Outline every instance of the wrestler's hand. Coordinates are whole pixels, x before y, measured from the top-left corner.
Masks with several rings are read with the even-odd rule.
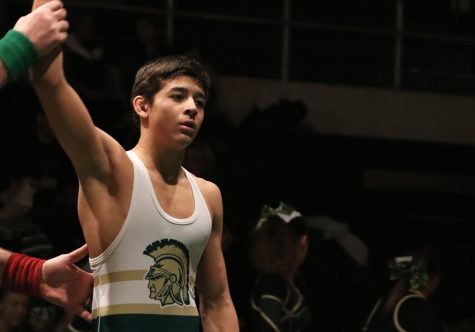
[[[67,12],[60,0],[54,0],[43,4],[27,15],[20,18],[15,25],[13,29],[27,36],[34,45],[40,57],[48,53],[66,41],[69,24],[66,20]]]
[[[89,302],[92,295],[93,279],[92,274],[79,268],[74,264],[87,256],[88,252],[87,245],[85,245],[67,254],[60,255],[45,262],[42,269],[42,280],[40,284],[40,293],[45,300],[63,307],[79,316],[87,321],[91,321],[92,317],[91,313],[85,308],[84,303]]]

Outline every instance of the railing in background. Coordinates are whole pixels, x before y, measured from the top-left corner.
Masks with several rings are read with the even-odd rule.
[[[214,65],[218,74],[248,76],[279,79],[285,82],[291,80],[388,87],[403,89],[456,93],[475,95],[475,61],[470,62],[474,56],[475,37],[439,33],[427,33],[408,30],[405,25],[405,0],[394,0],[394,28],[374,28],[292,20],[292,0],[282,0],[282,19],[211,13],[177,8],[181,3],[174,0],[166,0],[151,6],[130,5],[79,1],[68,1],[71,13],[75,8],[89,9],[109,15],[123,15],[130,20],[131,16],[154,15],[164,22],[167,41],[171,46],[198,47],[207,61]],[[431,69],[421,52],[426,44],[426,51],[436,64]],[[30,3],[23,0],[6,0],[11,3]],[[180,30],[182,24],[188,27],[188,33]],[[447,55],[446,63],[436,63]],[[465,66],[460,65],[460,57]],[[347,53],[347,56],[334,56]],[[451,66],[450,61],[456,62]]]

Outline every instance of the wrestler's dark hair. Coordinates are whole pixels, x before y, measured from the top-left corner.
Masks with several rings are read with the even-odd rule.
[[[137,71],[131,94],[131,103],[136,96],[143,96],[147,103],[151,104],[156,93],[160,91],[166,82],[172,79],[182,76],[187,76],[193,79],[203,90],[208,99],[210,84],[210,76],[208,71],[203,64],[192,58],[181,55],[168,56],[160,57],[148,62]],[[133,111],[135,122],[140,123],[137,114]]]

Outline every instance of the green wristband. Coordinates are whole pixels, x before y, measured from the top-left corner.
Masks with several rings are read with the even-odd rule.
[[[28,69],[30,65],[34,63],[38,58],[37,50],[33,44],[26,36],[19,32],[14,30],[9,30],[5,36],[0,41],[0,58],[3,62],[8,72],[8,80],[11,81]]]

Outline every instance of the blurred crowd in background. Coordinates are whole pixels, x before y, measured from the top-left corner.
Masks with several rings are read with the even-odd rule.
[[[221,189],[224,201],[225,225],[223,236],[223,248],[227,264],[230,287],[243,331],[250,331],[253,311],[251,296],[257,273],[250,260],[252,236],[264,205],[285,201],[301,212],[308,227],[308,252],[294,280],[312,313],[311,331],[358,331],[363,327],[376,300],[389,289],[389,270],[386,263],[396,256],[407,255],[421,248],[428,249],[438,257],[440,280],[430,299],[440,318],[451,332],[474,331],[475,303],[475,271],[471,262],[475,255],[473,240],[475,225],[474,215],[466,212],[471,223],[456,221],[435,223],[422,219],[410,218],[411,212],[441,212],[441,196],[412,197],[416,208],[393,193],[371,192],[362,187],[360,165],[385,156],[382,151],[389,147],[386,163],[391,161],[391,152],[405,150],[407,145],[400,146],[375,144],[363,149],[364,140],[340,139],[319,134],[304,121],[308,111],[305,104],[298,100],[281,99],[265,109],[244,110],[249,114],[240,124],[233,123],[212,101],[219,92],[219,85],[214,87],[206,112],[206,119],[197,140],[187,150],[185,167],[194,174],[215,182]],[[76,213],[77,181],[72,166],[51,132],[47,120],[26,76],[0,90],[0,175],[0,247],[45,258],[74,249],[84,242]],[[183,49],[168,46],[163,30],[150,15],[135,17],[125,47],[111,49],[108,43],[96,37],[101,35],[96,17],[89,10],[71,10],[71,35],[64,49],[66,75],[87,105],[97,126],[108,132],[127,148],[132,148],[137,138],[137,127],[133,122],[128,98],[135,71],[146,61],[158,56],[181,52],[197,58],[215,68],[196,46]],[[52,305],[24,297],[12,300],[10,294],[3,294],[0,320],[13,319],[31,324],[27,331],[64,331],[71,317]],[[0,28],[3,35],[18,16],[16,12],[0,11]],[[17,301],[23,309],[14,314],[5,309],[10,301]],[[400,209],[385,210],[384,206],[393,206],[400,202]],[[431,147],[435,154],[445,149]],[[410,151],[418,151],[425,146],[419,146]],[[370,153],[371,147],[381,147]],[[448,208],[455,209],[458,205],[452,204]],[[460,210],[467,209],[461,202]]]

